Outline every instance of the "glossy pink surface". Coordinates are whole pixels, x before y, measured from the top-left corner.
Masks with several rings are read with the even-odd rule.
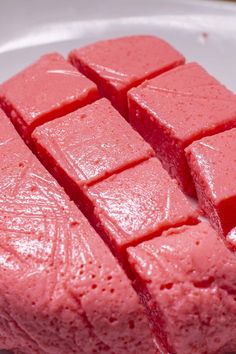
[[[4,83],[0,88],[0,96],[1,104],[11,117],[15,125],[19,125],[19,129],[23,134],[28,135],[28,130],[32,131],[34,127],[44,122],[55,118],[65,114],[95,100],[98,96],[96,85],[81,74],[59,54],[53,53],[41,57],[40,59]]]
[[[194,143],[187,148],[187,156],[193,178],[195,182],[200,204],[202,208],[210,219],[213,225],[221,232],[227,234],[232,228],[236,226],[236,217],[235,219],[236,204],[236,129],[231,129],[231,130],[202,139]]]
[[[179,354],[201,354],[232,353],[236,352],[236,283],[235,279],[236,269],[236,258],[225,246],[223,242],[208,223],[204,222],[194,226],[185,226],[165,232],[161,237],[143,243],[134,248],[128,249],[130,265],[135,268],[138,279],[142,286],[144,293],[148,292],[151,297],[150,301],[146,303],[150,310],[154,323],[158,323],[161,318],[164,323],[161,329],[162,333],[156,328],[157,337],[167,338],[169,352]]]
[[[161,164],[155,157],[134,167],[124,171],[88,188],[88,196],[92,201],[95,213],[102,227],[107,234],[110,241],[118,251],[123,247],[136,243],[154,234],[158,235],[163,230],[175,225],[194,222],[195,218],[195,211],[191,204],[178,188],[174,180],[171,180],[166,171],[162,168]]]
[[[236,227],[232,229],[231,229],[229,233],[227,234],[226,239],[229,246],[231,248],[235,251],[236,247]]]
[[[18,135],[9,120],[0,109],[0,228],[1,232],[0,255],[0,349],[9,349],[15,354],[172,354],[236,354],[236,257],[225,246],[219,236],[223,233],[231,248],[236,249],[236,190],[235,186],[236,174],[236,96],[217,81],[196,63],[184,64],[184,57],[171,46],[157,37],[145,35],[105,40],[71,52],[69,56],[70,63],[57,53],[47,54],[0,86],[0,105],[11,119],[24,141]],[[207,222],[197,224],[199,213],[192,202],[183,194],[169,174],[176,178],[183,191],[194,196],[194,179],[200,204],[218,232],[211,228]],[[142,136],[137,133],[113,107],[128,119],[128,99],[130,123]],[[26,142],[41,159],[43,166],[28,148]],[[154,151],[142,137],[152,145],[161,161],[154,157]],[[137,294],[146,306],[146,315]],[[155,344],[149,324],[156,334]],[[80,211],[78,205],[89,220]]]
[[[155,353],[149,329],[138,298],[126,276],[103,242],[84,217],[22,141],[5,115],[0,112],[0,153],[1,157],[0,180],[0,203],[1,207],[0,222],[1,233],[0,256],[0,348],[11,349],[16,353],[32,354],[107,353],[113,354],[128,353]]]
[[[181,187],[189,194],[193,194],[193,188],[188,168],[184,154],[184,148],[195,140],[208,135],[236,126],[236,96],[222,85],[205,71],[202,67],[195,63],[190,63],[174,69],[156,78],[145,82],[138,87],[131,90],[128,95],[130,106],[130,122],[155,149],[163,164],[168,170],[171,175],[177,179]]]
[[[102,95],[110,99],[113,104],[122,114],[126,113],[127,106],[126,95],[127,90],[145,80],[178,65],[184,63],[184,57],[172,47],[164,41],[155,36],[143,36],[131,36],[102,41],[97,42],[83,48],[76,49],[70,53],[70,61],[84,74],[96,83]]]
[[[68,115],[48,123],[36,129],[32,136],[40,150],[42,147],[46,153],[52,157],[56,165],[60,166],[78,187],[84,184],[88,185],[108,176],[117,171],[122,170],[140,161],[142,161],[154,155],[152,148],[130,126],[120,114],[114,109],[109,101],[105,99],[101,99]],[[42,157],[47,160],[47,155]]]

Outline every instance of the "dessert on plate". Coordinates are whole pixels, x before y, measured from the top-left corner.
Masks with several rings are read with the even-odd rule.
[[[236,187],[236,96],[196,63],[185,63],[185,57],[169,44],[154,36],[136,35],[103,41],[72,50],[67,60],[58,53],[46,54],[31,65],[0,85],[0,210],[0,348],[16,354],[220,354],[236,353]]]

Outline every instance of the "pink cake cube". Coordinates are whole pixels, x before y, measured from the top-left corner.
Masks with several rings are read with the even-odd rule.
[[[193,179],[195,183],[199,201],[201,207],[209,218],[212,224],[221,234],[226,235],[232,228],[236,227],[236,129],[232,129],[209,137],[207,137],[195,142],[187,148],[186,153]]]
[[[122,115],[127,116],[127,92],[130,88],[138,85],[144,80],[155,76],[178,65],[183,64],[185,60],[183,56],[170,45],[157,37],[145,35],[143,36],[131,36],[96,42],[95,44],[89,45],[83,48],[76,49],[71,52],[69,57],[71,62],[86,76],[96,83],[101,94],[109,99],[115,107],[119,110]]]
[[[164,232],[162,236],[143,243],[135,247],[128,249],[130,266],[136,271],[136,287],[142,296],[148,310],[156,336],[162,345],[162,353],[189,354],[198,353],[196,354],[236,353],[236,259],[234,254],[226,248],[222,240],[206,221],[194,226],[185,226]]]
[[[15,353],[34,354],[77,354],[100,353],[115,354],[156,353],[156,349],[152,341],[152,335],[137,296],[124,272],[103,242],[85,218],[19,137],[8,118],[0,111],[0,154],[1,158],[0,177],[0,199],[1,211],[0,216],[1,234],[0,257],[0,349],[10,349]]]
[[[31,133],[35,127],[45,122],[64,115],[80,107],[92,102],[98,98],[98,92],[95,84],[81,74],[59,54],[53,53],[41,57],[40,59],[1,85],[0,90],[0,105],[5,111],[19,131],[25,138],[29,139]]]
[[[108,100],[104,98],[93,103],[59,119],[50,122],[36,129],[32,136],[35,143],[37,151],[48,168],[52,167],[58,171],[57,176],[61,177],[63,185],[69,187],[71,183],[76,184],[79,188],[105,178],[115,172],[120,171],[154,155],[154,151],[152,149],[112,106]]]
[[[176,178],[181,188],[187,193],[191,195],[195,195],[195,190],[186,159],[184,149],[195,140],[236,126],[236,96],[222,85],[205,71],[202,67],[195,63],[190,63],[174,69],[156,78],[145,82],[138,87],[133,89],[128,93],[129,107],[129,118],[132,125],[152,146],[161,160],[163,165],[168,171],[172,177]]]
[[[172,180],[156,158],[151,159],[100,182],[88,188],[87,194],[92,203],[96,220],[96,224],[104,238],[118,256],[121,256],[127,246],[136,244],[155,235],[159,235],[165,229],[177,225],[196,222],[196,212],[194,207],[177,186],[176,182]]]

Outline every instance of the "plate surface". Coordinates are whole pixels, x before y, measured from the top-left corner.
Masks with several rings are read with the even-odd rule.
[[[58,51],[65,55],[72,49],[97,40],[131,34],[152,34],[157,35],[170,42],[185,55],[188,61],[198,61],[211,73],[236,93],[236,4],[217,1],[165,0],[86,0],[43,0],[39,1],[23,0],[9,0],[1,3],[0,22],[0,82],[5,80],[43,54],[52,51]],[[6,353],[0,350],[0,354]]]

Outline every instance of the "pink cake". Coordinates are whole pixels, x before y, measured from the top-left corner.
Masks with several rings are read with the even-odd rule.
[[[7,117],[0,111],[0,122],[1,126],[0,139],[1,170],[0,179],[0,198],[1,210],[0,219],[1,231],[0,264],[1,273],[0,282],[0,348],[12,350],[16,354],[93,354],[125,354],[148,353],[152,354],[156,353],[149,328],[137,295],[134,291],[128,279],[101,239],[94,231],[85,218],[68,198],[63,191],[26,146],[15,131]]]
[[[198,196],[199,204],[211,221],[212,225],[222,234],[226,235],[232,228],[236,227],[236,128],[228,131],[205,138],[195,142],[187,148],[187,156],[192,175],[195,183]]]
[[[5,349],[17,354],[236,354],[236,205],[236,166],[236,95],[225,88],[196,63],[184,64],[184,57],[165,42],[156,37],[144,35],[102,41],[71,52],[69,56],[70,63],[57,53],[46,55],[0,86],[0,105],[7,115],[0,110],[0,210],[0,350]],[[192,196],[195,192],[195,183],[200,206],[184,194],[178,186]],[[215,228],[206,221],[200,222],[197,217],[204,212]],[[128,103],[131,126],[127,123]],[[126,117],[119,115],[114,106]],[[227,240],[231,248],[223,244]]]
[[[184,63],[184,57],[171,46],[157,37],[147,36],[131,36],[96,42],[95,44],[89,45],[83,48],[76,49],[71,52],[69,57],[71,62],[85,75],[97,84],[99,90],[102,95],[110,99],[113,105],[125,116],[127,115],[127,102],[126,93],[132,87],[136,86],[146,79],[157,75],[176,66]]]
[[[95,84],[81,74],[59,54],[54,53],[42,56],[39,60],[4,83],[0,87],[0,104],[10,117],[20,133],[28,140],[31,133],[35,127],[45,122],[61,116],[93,101],[98,98],[98,92]]]
[[[165,232],[162,236],[143,243],[134,248],[128,249],[130,265],[136,271],[136,288],[142,293],[142,298],[146,304],[156,335],[162,346],[162,353],[189,354],[210,354],[235,353],[236,345],[236,283],[235,279],[236,269],[236,257],[225,246],[223,242],[208,223],[204,222],[194,226],[185,226]]]
[[[171,179],[156,158],[151,159],[111,177],[88,188],[88,196],[92,203],[97,221],[98,227],[111,247],[118,256],[123,252],[126,246],[136,244],[143,240],[160,234],[162,230],[167,229],[172,226],[196,222],[196,216],[195,209],[180,190],[179,190],[175,181]]]
[[[62,177],[62,183],[68,188],[69,184],[76,184],[79,188],[95,182],[144,160],[154,155],[152,148],[130,126],[120,114],[114,109],[109,101],[105,99],[101,99],[89,105],[61,118],[50,122],[36,129],[32,136],[36,144],[36,148],[44,162],[47,164],[48,168],[52,167],[58,170],[56,174]]]
[[[184,149],[195,140],[236,126],[236,96],[222,85],[205,71],[202,67],[195,63],[191,63],[179,67],[161,75],[161,76],[145,82],[138,87],[131,90],[128,95],[129,105],[129,118],[131,123],[144,138],[152,145],[161,161],[172,177],[176,178],[179,184],[184,191],[193,196],[195,192],[194,187],[185,156]]]

